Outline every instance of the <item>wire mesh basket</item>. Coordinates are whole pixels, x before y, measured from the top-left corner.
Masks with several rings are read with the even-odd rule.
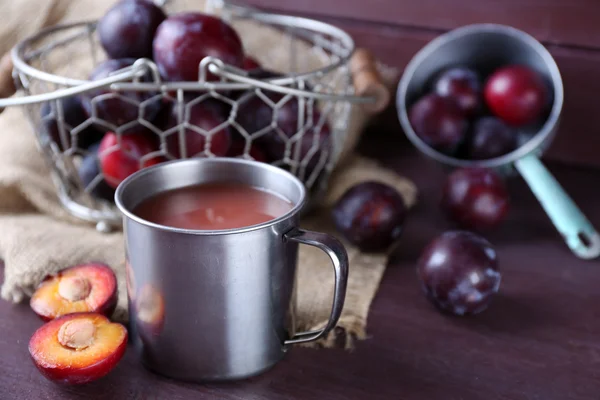
[[[19,44],[12,51],[14,81],[24,96],[0,100],[0,106],[23,105],[37,137],[41,152],[51,168],[61,202],[69,212],[79,218],[96,223],[99,230],[107,230],[121,224],[121,216],[112,201],[117,179],[103,168],[102,159],[108,156],[125,158],[130,172],[163,161],[191,157],[234,156],[268,162],[286,169],[302,180],[314,199],[322,193],[345,145],[353,104],[374,102],[373,97],[356,96],[349,61],[355,45],[349,35],[336,27],[309,19],[265,13],[234,5],[218,3],[220,16],[240,33],[246,53],[256,58],[267,70],[278,72],[254,74],[237,68],[212,57],[205,57],[198,67],[198,81],[174,82],[163,81],[155,63],[149,59],[139,59],[97,80],[88,80],[90,72],[106,58],[98,39],[95,22],[85,22],[48,28]],[[195,121],[196,108],[218,110],[222,118],[211,124]],[[68,109],[76,98],[87,105],[84,115],[74,115]],[[154,144],[151,150],[140,152],[132,134]],[[98,152],[97,142],[108,134],[113,135],[113,145]],[[263,143],[269,136],[272,140],[269,147]],[[222,145],[226,135],[229,146]]]

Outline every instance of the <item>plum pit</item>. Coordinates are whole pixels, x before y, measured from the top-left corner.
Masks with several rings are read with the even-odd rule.
[[[60,328],[57,335],[59,343],[65,347],[79,350],[84,349],[92,345],[94,341],[94,336],[96,332],[96,328],[93,322],[88,319],[76,319],[65,322]]]
[[[61,297],[70,301],[77,301],[82,300],[88,297],[91,290],[91,286],[89,280],[83,277],[79,276],[68,276],[59,281],[58,288],[58,292]]]

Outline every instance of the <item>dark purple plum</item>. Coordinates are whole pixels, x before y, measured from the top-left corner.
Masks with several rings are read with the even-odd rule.
[[[295,136],[298,132],[299,104],[297,98],[291,98],[278,108],[276,119],[273,115],[274,110],[257,95],[251,96],[244,96],[238,110],[236,120],[240,126],[250,134],[262,131],[264,132],[255,140],[265,152],[270,162],[282,160],[284,156],[287,140],[294,140],[291,157],[295,159],[295,151],[299,151],[299,160],[304,161],[305,169],[305,176],[309,176],[313,171],[323,156],[323,151],[331,150],[331,131],[327,121],[321,124],[321,113],[313,107],[311,119],[308,106],[306,106],[305,113],[306,118],[305,123],[306,130],[300,138]],[[283,99],[284,95],[270,92],[265,94],[272,102],[276,104]],[[271,128],[274,118],[278,129]],[[312,146],[316,142],[318,146]]]
[[[239,157],[243,155],[245,151],[246,139],[242,137],[238,134],[239,135],[232,135],[232,140],[230,148],[227,154],[228,157]],[[253,142],[250,147],[249,151],[249,155],[256,161],[263,162],[268,162],[267,158],[260,146]]]
[[[439,151],[452,156],[466,137],[468,126],[468,122],[461,110],[454,101],[435,94],[429,94],[418,100],[409,110],[409,118],[411,125],[415,132],[426,144]]]
[[[475,160],[482,160],[494,158],[510,153],[517,148],[518,140],[516,131],[509,127],[499,119],[494,117],[483,117],[476,121],[473,127],[472,135],[469,141],[468,150],[469,158]]]
[[[138,117],[142,117],[148,121],[152,121],[161,109],[161,103],[160,99],[146,103],[142,115],[139,105],[134,104],[116,97],[111,97],[106,99],[96,100],[96,105],[97,117],[117,127],[138,120]],[[102,79],[107,77],[116,71],[132,65],[136,59],[128,58],[129,59],[108,60],[98,65],[91,73],[90,78],[91,81]],[[111,93],[107,88],[92,91],[82,95],[82,103],[85,110],[88,115],[93,115],[92,99],[97,96],[104,95]],[[156,95],[156,93],[148,92],[115,92],[113,93],[135,102],[140,103],[149,99]],[[152,81],[149,73],[143,77],[142,81],[148,82]]]
[[[224,104],[213,100],[206,100],[190,106],[189,124],[205,131],[210,131],[227,121],[230,112]],[[231,136],[230,128],[226,126],[211,134],[210,147],[210,152],[217,156],[224,156],[228,154],[231,144]],[[185,130],[185,135],[186,157],[192,157],[204,152],[206,144],[206,137],[201,133],[189,128]],[[173,132],[167,138],[167,151],[176,158],[181,158],[180,143],[179,132]],[[178,125],[177,111],[177,107],[173,107],[172,112],[163,130],[170,129]]]
[[[89,148],[89,154],[84,157],[78,171],[79,177],[84,188],[85,188],[101,173],[98,155],[99,144],[95,144]],[[99,199],[110,201],[114,201],[115,190],[111,187],[103,180],[99,181],[91,191],[91,195]]]
[[[165,13],[150,0],[124,0],[115,4],[99,21],[97,27],[100,41],[108,56],[113,59],[130,58],[152,58],[153,49],[152,45],[154,36],[158,27],[166,18]]]
[[[347,190],[337,202],[334,207],[332,213],[334,223],[338,231],[351,243],[363,251],[372,252],[385,251],[396,241],[401,233],[407,210],[402,196],[391,186],[376,181],[368,181],[356,185]]]
[[[156,165],[164,161],[164,157],[156,155],[152,157],[148,157],[149,154],[154,153],[158,150],[158,146],[155,142],[152,137],[143,132],[137,133],[131,132],[126,135],[121,136],[120,141],[117,134],[111,132],[107,132],[100,144],[98,151],[100,166],[104,179],[109,186],[116,189],[121,182],[131,175],[144,168]]]
[[[66,143],[62,141],[58,124],[58,109],[52,109],[51,103],[44,103],[40,112],[42,119],[41,123],[42,129],[42,134],[47,139],[55,142],[61,151],[71,147],[72,141],[70,130],[84,123],[88,118],[81,104],[79,98],[72,96],[59,100],[63,111],[63,116],[66,127],[65,137]],[[86,149],[91,145],[98,142],[102,139],[103,133],[90,126],[79,132],[77,136],[77,148]]]
[[[508,191],[502,179],[492,170],[480,168],[465,168],[456,170],[448,176],[444,187],[441,206],[448,217],[463,228],[482,231],[496,227],[505,219],[509,208],[509,196]]]
[[[466,116],[474,116],[482,107],[482,90],[479,76],[476,72],[468,68],[462,67],[455,67],[445,71],[439,76],[434,85],[434,92],[440,96],[454,100]]]
[[[199,65],[203,58],[210,56],[218,58],[225,63],[239,68],[243,68],[244,56],[242,42],[234,29],[219,18],[201,13],[182,13],[168,17],[158,28],[153,43],[153,51],[154,59],[162,76],[169,81],[197,81],[199,76]],[[218,78],[212,74],[208,74],[208,79],[213,80]]]
[[[477,314],[485,310],[490,303],[494,294],[498,291],[501,281],[496,252],[490,243],[486,239],[471,232],[463,231],[450,231],[442,234],[427,245],[418,261],[418,277],[426,295],[440,310],[457,315]]]
[[[293,159],[298,151],[299,157],[300,169],[304,168],[304,175],[306,178],[310,177],[315,169],[322,163],[326,163],[331,155],[332,147],[332,139],[328,124],[326,122],[318,133],[314,130],[310,130],[304,134],[300,139],[296,140],[294,144],[291,148],[291,156]],[[271,148],[271,155],[275,151],[281,154],[285,151],[285,146],[281,141],[277,141]],[[319,116],[316,117],[318,121]]]
[[[252,71],[256,70],[261,69],[261,66],[258,62],[258,61],[251,57],[249,56],[245,56],[243,62],[243,69],[247,71]]]
[[[511,65],[496,70],[488,79],[484,88],[485,101],[492,112],[507,123],[513,126],[521,126],[536,122],[541,116],[550,103],[551,93],[546,84],[543,77],[536,71],[526,66],[518,65]]]
[[[285,76],[281,74],[261,67],[254,69],[250,70],[246,70],[248,77],[259,80],[265,80],[275,78],[280,78]],[[231,90],[230,93],[230,97],[234,99],[244,98],[250,102],[249,98],[252,98],[249,91],[245,90]],[[277,97],[277,98],[281,99],[281,97]]]

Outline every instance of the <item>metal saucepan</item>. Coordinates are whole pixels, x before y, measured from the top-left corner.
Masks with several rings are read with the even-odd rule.
[[[400,122],[406,135],[419,150],[431,158],[451,167],[476,167],[493,168],[505,174],[514,169],[523,177],[572,252],[580,258],[591,259],[600,255],[600,237],[595,229],[573,201],[539,159],[544,150],[548,147],[557,131],[563,104],[563,83],[557,64],[546,48],[531,36],[515,28],[494,24],[477,24],[459,28],[442,35],[430,42],[414,56],[406,68],[397,90],[397,105]],[[526,65],[540,73],[547,81],[553,92],[552,104],[546,121],[540,126],[523,130],[520,134],[520,147],[508,154],[488,160],[465,160],[446,155],[432,148],[417,136],[409,121],[407,108],[423,94],[432,77],[444,69],[459,65],[466,65],[483,72],[490,72],[494,69],[507,64],[517,64]]]

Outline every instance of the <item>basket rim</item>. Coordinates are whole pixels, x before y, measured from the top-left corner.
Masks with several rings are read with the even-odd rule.
[[[296,28],[305,29],[317,33],[324,33],[338,38],[348,50],[346,55],[338,55],[339,60],[314,70],[299,74],[292,74],[276,80],[277,85],[289,85],[299,80],[307,79],[314,75],[326,74],[342,66],[348,62],[355,49],[354,41],[350,35],[342,29],[327,23],[303,17],[254,11],[249,9],[243,9],[246,11],[235,13],[241,18],[255,19],[260,22],[285,28]],[[37,41],[41,40],[54,33],[80,27],[87,27],[91,32],[95,30],[98,20],[89,20],[71,23],[55,25],[43,29],[19,42],[11,51],[14,69],[20,73],[39,80],[64,86],[77,86],[91,83],[92,81],[72,78],[43,71],[30,65],[25,59],[26,51]],[[188,84],[195,81],[174,81],[169,83],[173,85]],[[219,85],[216,81],[213,85]]]

